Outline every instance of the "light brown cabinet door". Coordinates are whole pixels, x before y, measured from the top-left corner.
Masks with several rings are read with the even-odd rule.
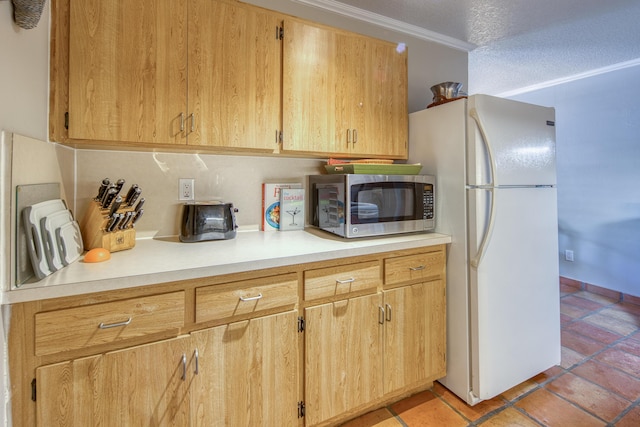
[[[353,33],[294,19],[284,19],[285,34],[283,48],[283,150],[351,157],[375,156],[379,157],[406,158],[407,154],[408,115],[407,104],[407,52],[397,50],[392,44]]]
[[[305,402],[306,406],[305,425],[312,426],[368,403],[382,396],[383,392],[382,375],[382,344],[383,326],[380,322],[380,310],[381,298],[380,293],[321,305],[305,309]]]
[[[189,48],[189,75],[188,94],[189,114],[187,122],[188,144],[195,145],[272,151],[278,147],[276,133],[280,129],[281,93],[281,42],[278,37],[282,19],[274,13],[233,1],[219,0],[189,0],[189,28],[188,32]]]
[[[193,343],[198,353],[198,374],[194,376],[191,389],[193,425],[205,427],[220,426],[298,426],[297,410],[298,394],[298,334],[296,328],[297,310],[284,313],[247,320],[192,333]]]
[[[187,55],[186,44],[187,0],[152,0],[143,2],[126,0],[70,0],[69,75],[69,138],[76,139],[161,144],[185,144],[186,140],[180,128],[186,113],[187,99]]]
[[[446,342],[445,285],[443,280],[437,280],[384,291],[385,315],[384,374],[385,394],[405,388],[417,386],[445,375],[446,367]]]
[[[312,153],[328,153],[340,151],[338,143],[339,135],[336,125],[339,119],[336,114],[335,101],[338,95],[336,85],[337,57],[337,34],[325,28],[294,19],[285,19],[284,24],[285,36],[283,42],[283,142],[282,147],[284,151],[296,151]]]
[[[408,109],[407,54],[402,46],[395,46],[385,42],[370,40],[368,47],[368,64],[367,68],[368,74],[364,80],[366,84],[366,115],[364,127],[365,138],[358,138],[358,142],[353,147],[357,153],[389,156],[391,158],[408,158]]]
[[[71,426],[109,425],[118,426],[148,425],[159,426],[187,426],[190,422],[188,381],[194,358],[189,353],[190,338],[183,337],[90,357],[38,368],[36,374],[38,391],[37,400],[37,418],[39,426]]]

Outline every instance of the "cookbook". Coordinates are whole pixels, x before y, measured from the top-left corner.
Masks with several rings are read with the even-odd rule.
[[[280,215],[281,211],[280,206],[280,192],[282,188],[293,188],[302,189],[302,183],[263,183],[262,188],[262,231],[277,231],[280,227]]]
[[[298,188],[282,188],[280,192],[280,224],[279,231],[300,230],[304,228],[304,189]]]

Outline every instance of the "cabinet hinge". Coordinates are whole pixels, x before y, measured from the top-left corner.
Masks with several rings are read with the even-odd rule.
[[[64,119],[64,125],[65,129],[69,130],[69,113],[67,112],[65,112]]]
[[[303,317],[298,317],[298,332],[303,332],[305,329],[305,321]]]
[[[31,390],[32,388],[31,395],[31,400],[35,402],[36,400],[36,379],[34,378],[31,383]]]
[[[299,403],[298,401],[298,418],[303,418],[305,415],[305,405],[304,401],[300,401]]]

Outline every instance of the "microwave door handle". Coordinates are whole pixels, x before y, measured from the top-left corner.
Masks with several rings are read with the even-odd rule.
[[[473,118],[476,123],[487,151],[490,169],[490,180],[486,185],[493,187],[499,186],[496,179],[496,169],[495,158],[493,154],[493,150],[490,142],[487,136],[484,126],[476,109],[473,108],[469,110],[469,115]]]
[[[486,250],[486,246],[489,239],[492,233],[495,218],[496,192],[494,188],[488,188],[484,189],[479,189],[475,191],[488,191],[490,194],[490,205],[488,225],[487,225],[477,252],[476,254],[470,261],[471,266],[477,269]]]

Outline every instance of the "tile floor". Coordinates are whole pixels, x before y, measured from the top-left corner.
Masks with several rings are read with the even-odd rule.
[[[583,427],[599,426],[640,427],[640,298],[625,296],[622,301],[618,293],[561,278],[562,360],[560,364],[493,399],[469,406],[437,382],[432,389],[415,395],[346,423],[342,427],[465,427],[469,426],[496,427],[516,426]]]

